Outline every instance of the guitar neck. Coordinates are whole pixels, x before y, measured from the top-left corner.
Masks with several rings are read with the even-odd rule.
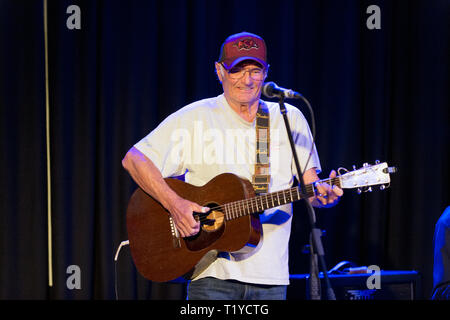
[[[299,187],[295,187],[288,189],[257,196],[252,198],[232,202],[222,205],[226,221],[247,215],[263,211],[271,208],[290,203],[314,196],[316,191],[313,183],[305,186],[304,192],[301,192]],[[328,185],[341,187],[341,181],[339,177],[320,180],[320,182],[330,184]]]

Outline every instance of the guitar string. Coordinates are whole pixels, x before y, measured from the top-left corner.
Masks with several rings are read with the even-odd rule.
[[[292,191],[298,192],[298,187],[293,188],[264,195],[257,196],[253,198],[249,199],[245,199],[239,200],[222,205],[211,207],[209,212],[203,213],[195,213],[196,216],[203,217],[209,215],[212,210],[217,210],[219,211],[226,210],[225,206],[228,205],[231,210],[242,210],[242,207],[247,208],[253,207],[253,205],[257,206],[258,202],[264,202],[268,203],[268,200],[275,194],[280,193],[289,193]]]
[[[275,196],[278,200],[280,195],[283,199],[286,194],[290,200],[284,203],[288,203],[296,201],[302,198],[298,187],[288,189],[258,196],[250,199],[244,199],[229,203],[227,204],[231,206],[232,211],[236,209],[240,212],[244,207],[244,214],[247,210],[247,215],[251,205],[252,211],[255,206],[257,207],[260,206],[264,208],[264,201],[268,207],[274,207],[281,205],[280,201],[276,201],[280,204],[275,205]],[[331,182],[332,185],[339,185],[339,177],[335,177],[337,178],[332,178],[321,180],[321,182]],[[312,184],[308,184],[310,185],[305,186],[307,195],[312,194],[314,190]],[[293,190],[296,194],[294,195],[299,199],[290,199]],[[270,206],[268,204],[269,201],[273,204]],[[264,209],[260,211],[266,210]]]
[[[269,199],[272,204],[272,207],[276,207],[274,199],[276,196],[279,200],[280,193],[283,199],[284,195],[288,195],[288,198],[292,201],[286,201],[287,204],[296,200],[290,199],[290,196],[294,190],[297,194],[297,198],[301,198],[298,187],[294,187],[289,189],[258,196],[250,199],[243,199],[228,203],[224,205],[220,205],[215,207],[211,207],[207,213],[198,213],[195,215],[201,216],[205,216],[209,215],[211,210],[217,210],[226,209],[225,206],[228,205],[232,207],[231,209],[234,210],[236,209],[240,211],[242,206],[245,210],[246,207],[248,212],[251,205],[252,209],[254,206],[258,207],[258,203],[262,203],[261,207],[264,207],[264,200],[268,205]],[[332,185],[336,185],[336,182],[339,182],[339,178],[338,177],[332,178],[321,180],[321,182],[331,182]],[[313,192],[313,186],[310,184],[305,187],[308,195]],[[280,201],[277,202],[280,203]]]
[[[213,211],[211,210],[226,211],[226,205],[230,206],[230,210],[237,210],[230,215],[230,213],[225,213],[225,217],[231,217],[235,218],[243,216],[242,213],[243,211],[246,216],[251,210],[252,212],[255,205],[258,209],[258,202],[260,207],[264,208],[264,200],[268,205],[269,199],[272,204],[271,208],[272,207],[276,207],[274,197],[277,197],[279,203],[280,203],[279,198],[281,192],[282,197],[288,195],[290,200],[285,203],[289,203],[297,200],[291,199],[292,191],[296,191],[298,200],[302,199],[298,187],[288,189],[258,196],[250,199],[245,199],[239,200],[222,205],[211,207],[209,211],[205,213],[195,213],[194,215],[199,217],[199,222],[201,223],[210,220],[206,217]],[[339,182],[339,177],[338,177],[321,180],[321,182],[331,182],[332,185],[336,185],[336,182]],[[311,184],[305,186],[308,195],[309,194],[314,191],[312,184]],[[250,207],[252,208],[250,211]]]

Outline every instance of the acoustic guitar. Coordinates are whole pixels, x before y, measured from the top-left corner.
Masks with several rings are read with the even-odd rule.
[[[252,184],[247,180],[230,173],[225,173],[217,176],[201,187],[191,185],[178,179],[170,178],[165,179],[169,186],[181,197],[210,208],[207,213],[194,213],[194,218],[202,224],[199,233],[191,237],[181,238],[168,211],[156,200],[139,188],[131,196],[127,210],[127,229],[132,257],[138,271],[147,279],[158,282],[170,281],[182,276],[188,279],[195,277],[217,258],[218,251],[234,252],[246,247],[253,248],[258,245],[262,229],[258,214],[267,209],[315,196],[316,190],[313,183],[306,185],[303,191],[298,187],[256,196]],[[377,161],[374,165],[364,164],[362,168],[349,171],[340,167],[337,177],[321,180],[331,185],[335,185],[345,189],[358,188],[358,192],[371,191],[373,185],[380,185],[383,190],[390,182],[390,173],[395,172],[395,167],[388,167],[387,163]]]

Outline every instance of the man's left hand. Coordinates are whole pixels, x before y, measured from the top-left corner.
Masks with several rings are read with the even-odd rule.
[[[316,195],[312,203],[315,207],[331,207],[337,204],[339,199],[343,194],[343,190],[336,185],[332,186],[326,183],[317,182],[315,183]],[[334,179],[336,176],[336,171],[332,170],[329,177]]]

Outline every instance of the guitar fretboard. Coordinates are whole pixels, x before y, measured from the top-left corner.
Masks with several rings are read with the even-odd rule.
[[[313,183],[305,186],[304,194],[301,192],[299,186],[284,190],[261,195],[251,198],[232,202],[222,205],[222,209],[225,214],[225,220],[229,220],[241,217],[247,215],[259,212],[275,207],[294,202],[303,199],[311,197],[315,195],[316,190]],[[336,186],[340,187],[340,177],[339,177],[320,180],[321,183],[327,183],[332,186],[336,185]]]

